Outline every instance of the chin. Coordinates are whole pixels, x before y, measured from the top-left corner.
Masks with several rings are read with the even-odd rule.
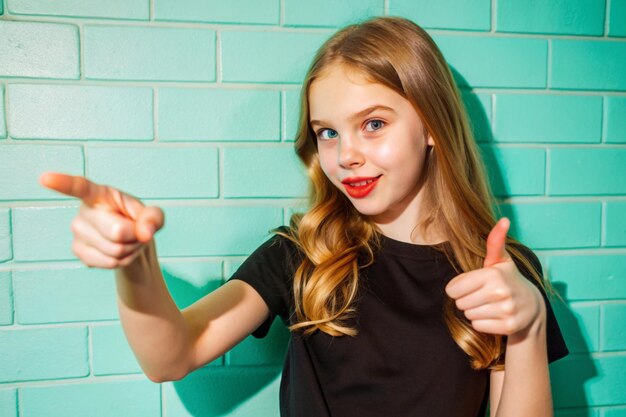
[[[385,212],[384,208],[382,208],[374,204],[369,204],[370,202],[350,200],[355,209],[361,214],[367,216],[376,216],[381,214]]]

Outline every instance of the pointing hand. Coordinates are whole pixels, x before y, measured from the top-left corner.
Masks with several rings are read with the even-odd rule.
[[[73,220],[71,226],[74,236],[72,247],[74,254],[88,266],[110,269],[129,265],[141,252],[147,243],[150,242],[155,232],[164,226],[164,215],[159,207],[147,207],[139,200],[121,191],[111,187],[94,183],[83,177],[50,172],[40,175],[39,181],[45,187],[81,200],[78,214]]]

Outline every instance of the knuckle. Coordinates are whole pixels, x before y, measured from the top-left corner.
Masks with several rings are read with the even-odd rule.
[[[115,242],[119,242],[122,241],[123,237],[123,233],[124,233],[122,224],[119,222],[114,222],[111,226],[110,232],[112,240]]]
[[[74,232],[75,236],[77,234],[80,232],[80,221],[81,223],[80,217],[76,217],[71,221],[70,226],[70,228],[73,234]]]
[[[514,303],[510,300],[503,302],[501,305],[502,312],[508,315],[512,314],[513,313],[515,308]]]
[[[511,291],[508,286],[498,285],[493,291],[494,295],[499,299],[507,299],[511,297]]]
[[[510,317],[504,320],[504,327],[508,334],[512,333],[516,330],[517,322],[516,318],[514,317]]]
[[[123,256],[125,252],[125,246],[122,244],[113,244],[112,249],[112,254],[114,257],[118,257],[118,258]]]

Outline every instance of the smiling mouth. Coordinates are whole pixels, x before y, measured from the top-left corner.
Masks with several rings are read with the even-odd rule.
[[[373,191],[377,184],[378,180],[382,175],[376,177],[363,177],[345,178],[342,182],[347,192],[351,197],[356,198],[364,198]]]

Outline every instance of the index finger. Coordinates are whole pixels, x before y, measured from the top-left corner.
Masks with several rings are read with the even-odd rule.
[[[81,176],[76,176],[53,172],[44,172],[39,178],[39,182],[44,186],[55,191],[74,197],[81,199],[86,205],[93,206],[96,202],[97,196],[101,194],[100,186]]]
[[[446,285],[445,290],[450,298],[457,299],[476,291],[484,286],[484,281],[480,274],[476,274],[477,270],[474,270],[460,274],[454,278]]]

